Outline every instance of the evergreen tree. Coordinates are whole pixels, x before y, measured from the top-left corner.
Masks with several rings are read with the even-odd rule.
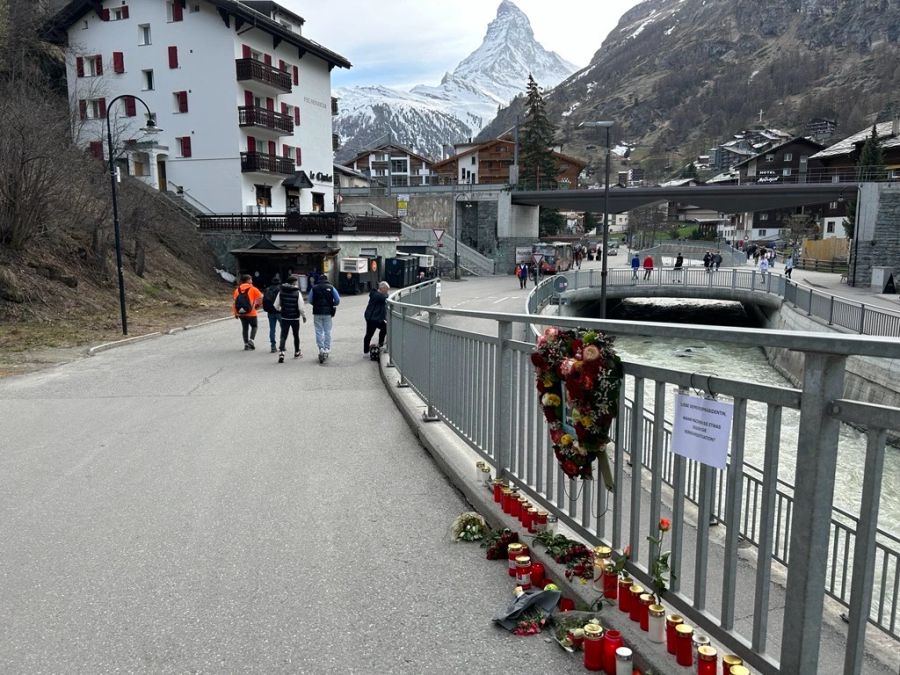
[[[539,217],[539,237],[554,236],[560,233],[564,226],[565,222],[564,218],[558,209],[550,209],[541,207]]]
[[[859,160],[857,164],[860,172],[860,178],[872,180],[885,171],[884,162],[884,153],[877,131],[877,125],[873,124],[871,134],[863,146],[861,151]]]
[[[592,231],[598,224],[598,220],[593,213],[588,211],[584,213],[583,220],[583,229],[585,233]]]
[[[683,178],[687,178],[698,179],[698,171],[696,166],[694,162],[692,162],[682,171],[681,176]]]
[[[551,150],[557,130],[548,117],[542,91],[530,74],[529,76],[526,95],[526,117],[521,136],[521,149],[522,167],[520,181],[524,189],[555,189],[558,172],[557,162]]]

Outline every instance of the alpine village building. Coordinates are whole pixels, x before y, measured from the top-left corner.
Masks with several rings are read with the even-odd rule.
[[[75,140],[100,158],[105,154],[106,118],[110,114],[116,142],[127,150],[120,168],[157,189],[186,195],[204,211],[220,214],[334,211],[332,115],[336,112],[331,93],[331,69],[352,67],[348,59],[302,36],[303,19],[272,1],[241,0],[73,0],[56,17],[57,40],[67,45],[71,55],[67,64],[68,87],[80,125]],[[140,100],[145,102],[161,132],[151,137],[143,133],[149,115]]]

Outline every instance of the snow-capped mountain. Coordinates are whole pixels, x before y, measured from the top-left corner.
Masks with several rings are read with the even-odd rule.
[[[388,138],[428,156],[441,157],[443,144],[451,144],[475,135],[495,117],[499,106],[504,106],[524,90],[530,73],[543,88],[551,88],[577,70],[554,52],[547,51],[535,39],[528,17],[511,0],[502,0],[480,46],[443,77],[438,86],[418,85],[407,92],[376,85],[336,89],[335,94],[340,100],[339,113],[334,122],[334,130],[340,137],[341,147],[337,154],[339,160],[346,160],[377,141],[386,142]]]

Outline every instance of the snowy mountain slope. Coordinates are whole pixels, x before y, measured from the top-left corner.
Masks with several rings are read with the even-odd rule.
[[[577,69],[553,52],[546,51],[536,40],[527,16],[511,0],[502,0],[495,19],[490,23],[481,45],[446,75],[437,86],[418,85],[408,92],[380,86],[353,87],[336,90],[335,95],[340,98],[339,113],[334,122],[335,132],[340,136],[341,148],[337,154],[339,161],[345,161],[373,142],[390,134],[394,141],[407,145],[425,155],[440,157],[442,144],[453,144],[478,133],[496,114],[498,109],[523,91],[530,73],[543,88],[550,88],[570,75]]]

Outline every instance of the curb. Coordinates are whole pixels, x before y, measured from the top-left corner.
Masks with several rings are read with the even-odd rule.
[[[425,422],[421,416],[426,407],[412,388],[399,389],[393,376],[396,370],[389,370],[383,358],[380,364],[381,377],[385,387],[413,433],[454,487],[460,491],[475,511],[482,515],[492,528],[508,528],[514,531],[521,531],[520,521],[504,513],[494,501],[491,493],[471,479],[475,464],[462,457],[456,458],[451,455],[462,455],[461,448],[471,451],[444,422]],[[627,615],[608,605],[601,612],[601,622],[605,628],[613,628],[621,632],[626,642],[634,651],[634,666],[645,672],[649,670],[657,674],[680,673],[685,669],[674,665],[664,646],[649,641],[648,634],[640,629]],[[600,594],[593,591],[591,584],[574,585],[565,578],[565,566],[557,563],[547,555],[544,549],[529,546],[531,558],[544,564],[547,577],[559,586],[564,595],[574,598],[578,609],[589,608]]]
[[[196,324],[173,328],[167,331],[158,331],[138,336],[130,337],[119,340],[101,344],[87,349],[86,352],[88,356],[93,356],[97,354],[114,348],[127,346],[134,343],[140,342],[165,335],[170,335],[228,320],[232,317],[224,317],[203,322]]]

